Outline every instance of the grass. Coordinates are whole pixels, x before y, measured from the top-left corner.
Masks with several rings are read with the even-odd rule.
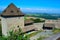
[[[47,37],[45,36],[41,36],[36,40],[42,40]]]
[[[60,32],[60,28],[55,28],[52,30],[53,34],[56,34]],[[42,35],[36,40],[42,40],[48,37],[50,36],[45,35],[47,36],[42,36]]]
[[[52,30],[53,34],[56,34],[60,32],[60,28],[55,28]],[[47,36],[42,36],[42,35],[36,40],[42,40],[48,37],[50,36],[45,35]]]
[[[60,32],[60,28],[54,28],[52,32],[55,34]]]
[[[36,32],[34,32],[30,34],[26,35],[30,37],[29,38],[36,35],[38,33],[42,32],[42,30]]]
[[[2,28],[0,23],[0,36],[2,36]]]

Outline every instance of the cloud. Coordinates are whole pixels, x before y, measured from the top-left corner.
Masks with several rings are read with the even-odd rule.
[[[2,11],[7,7],[0,6],[0,11]]]
[[[31,12],[40,12],[45,13],[43,12],[48,13],[60,13],[60,9],[52,8],[21,8],[22,11]]]
[[[45,10],[47,9],[37,8],[22,8],[20,9],[27,10]]]
[[[21,8],[20,7],[21,11],[26,12],[36,12],[47,13],[60,13],[60,9],[54,8]],[[0,11],[2,11],[7,7],[2,6],[0,6]]]
[[[47,10],[48,9],[38,8],[21,8],[22,11],[31,12],[42,12]]]

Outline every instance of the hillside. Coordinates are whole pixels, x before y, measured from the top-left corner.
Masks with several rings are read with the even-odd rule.
[[[59,14],[55,14],[43,13],[27,13],[26,16],[31,16],[40,18],[51,19],[56,19],[60,18],[60,15]]]

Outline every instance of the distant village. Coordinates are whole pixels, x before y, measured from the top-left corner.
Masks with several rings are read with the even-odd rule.
[[[26,17],[26,20],[24,19],[25,15],[23,12],[21,12],[20,8],[17,8],[12,2],[9,6],[8,4],[8,7],[4,10],[0,16],[0,23],[2,26],[2,34],[7,35],[7,32],[12,30],[16,31],[14,30],[18,30],[18,28],[21,28],[23,32],[27,33],[28,32],[42,30],[53,30],[55,28],[60,28],[60,19],[58,17],[58,20],[54,20],[41,18],[39,19],[44,20],[46,21],[42,22],[36,22],[35,24],[33,20],[29,20],[32,19],[38,19],[35,17]]]

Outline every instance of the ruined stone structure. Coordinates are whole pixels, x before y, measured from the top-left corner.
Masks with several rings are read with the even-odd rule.
[[[8,32],[12,30],[17,29],[19,27],[23,29],[24,25],[24,14],[12,3],[2,12],[1,17],[2,29],[2,33],[3,35],[7,35],[7,31]]]
[[[6,36],[8,36],[6,35],[10,33],[8,32],[13,30],[14,31],[19,29],[19,28],[23,29],[21,30],[26,33],[27,32],[29,32],[36,29],[34,26],[32,21],[30,20],[24,20],[24,15],[19,8],[18,8],[12,3],[9,5],[8,6],[2,13],[1,16],[1,20],[2,30],[2,34]]]

